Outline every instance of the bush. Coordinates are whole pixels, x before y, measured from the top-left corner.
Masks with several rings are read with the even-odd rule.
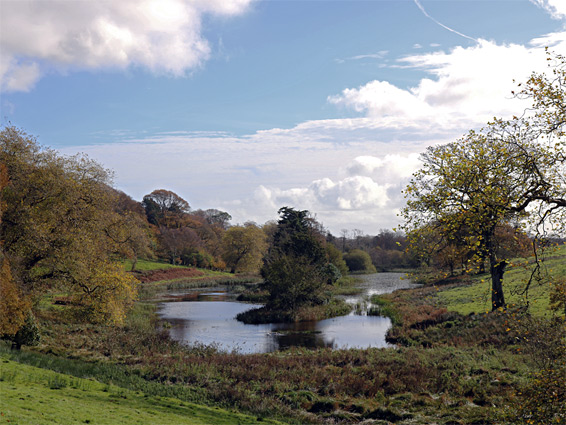
[[[515,333],[525,354],[530,356],[535,367],[527,382],[518,393],[518,401],[515,405],[514,420],[528,424],[543,423],[566,424],[566,324],[561,317],[556,317],[550,320],[530,317],[528,314],[515,319],[510,326]]]
[[[12,341],[12,348],[18,350],[24,345],[33,346],[39,344],[40,340],[40,336],[39,329],[36,324],[34,316],[30,313],[27,317],[25,322],[22,327],[18,330],[14,336],[10,336],[4,339]]]
[[[350,251],[344,255],[344,259],[348,267],[351,272],[368,273],[375,273],[377,268],[372,264],[371,259],[368,253],[359,249],[355,249]]]
[[[194,251],[189,253],[181,255],[181,260],[183,265],[192,266],[200,268],[205,268],[207,269],[213,267],[215,264],[214,258],[208,253],[204,251]]]
[[[342,276],[342,275],[339,269],[334,264],[330,263],[328,263],[323,269],[323,273],[327,278],[327,282],[329,285],[333,284],[339,280]]]

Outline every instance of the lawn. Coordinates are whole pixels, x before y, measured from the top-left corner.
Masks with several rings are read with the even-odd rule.
[[[551,277],[549,281],[533,282],[529,290],[528,299],[523,296],[522,292],[534,266],[532,261],[524,259],[514,259],[504,275],[503,284],[507,305],[512,307],[525,305],[528,300],[531,313],[537,316],[550,315],[549,304],[549,295],[556,280],[566,278],[566,246],[561,246],[547,253],[547,258],[543,264]],[[491,311],[491,282],[489,274],[472,277],[471,284],[441,291],[437,295],[441,303],[446,306],[449,311],[454,311],[464,315]]]
[[[147,271],[164,269],[179,268],[186,268],[186,267],[158,261],[147,260],[143,259],[138,259],[136,266],[136,271]],[[130,271],[132,266],[132,260],[124,260],[123,263],[125,270]]]
[[[275,424],[275,421],[237,413],[222,409],[203,406],[166,397],[151,396],[112,385],[103,384],[95,380],[79,378],[31,366],[0,358],[0,422],[16,424],[70,424],[87,423],[98,424],[138,424],[142,423],[177,424],[253,424],[262,423]]]

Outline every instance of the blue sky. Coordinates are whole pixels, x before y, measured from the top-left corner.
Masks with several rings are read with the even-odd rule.
[[[287,205],[310,210],[336,235],[342,229],[360,229],[369,234],[398,225],[397,211],[404,205],[401,190],[419,164],[417,155],[429,145],[454,141],[470,129],[480,127],[492,117],[520,113],[526,105],[510,97],[514,79],[521,82],[533,71],[545,71],[544,47],[566,54],[566,0],[386,0],[376,1],[124,0],[120,2],[85,0],[0,0],[0,33],[1,121],[24,128],[42,143],[68,154],[83,152],[115,171],[115,186],[137,199],[157,188],[173,189],[195,208],[218,208],[232,213],[234,225],[251,219],[259,223],[276,218],[277,208]]]

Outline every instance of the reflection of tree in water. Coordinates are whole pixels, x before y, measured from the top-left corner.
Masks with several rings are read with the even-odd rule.
[[[246,325],[233,319],[237,314],[250,308],[258,307],[258,305],[230,301],[232,296],[214,288],[204,291],[194,291],[184,294],[177,292],[170,293],[161,306],[159,314],[167,323],[167,327],[172,338],[189,346],[202,344],[215,346],[222,350],[230,351],[234,350],[244,353],[261,353],[287,349],[293,347],[319,348],[386,347],[385,336],[391,320],[378,316],[365,316],[348,315],[316,322]],[[379,274],[360,276],[362,292],[356,296],[347,297],[348,302],[356,303],[374,293],[390,292],[396,289],[414,286],[402,273],[379,273]]]
[[[325,339],[324,335],[321,331],[317,330],[317,322],[312,321],[310,322],[301,322],[290,324],[280,324],[274,325],[272,335],[276,342],[278,349],[282,350],[297,346],[309,348],[334,348],[334,338],[330,340]]]

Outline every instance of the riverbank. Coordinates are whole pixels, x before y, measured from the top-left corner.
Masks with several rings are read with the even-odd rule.
[[[174,425],[181,424],[200,425],[215,424],[222,425],[245,424],[250,425],[260,423],[276,425],[280,422],[259,417],[247,415],[224,409],[214,408],[183,401],[175,397],[153,395],[149,392],[113,384],[111,379],[100,381],[101,374],[91,367],[91,372],[87,372],[81,377],[56,372],[47,368],[31,366],[17,357],[12,357],[17,361],[9,360],[0,349],[0,357],[2,364],[0,375],[0,394],[4,402],[1,411],[1,421],[18,424],[61,424],[78,423],[136,425],[142,423],[158,423],[162,425]],[[42,364],[39,358],[33,359],[29,356],[26,360]]]
[[[39,347],[16,352],[3,348],[1,357],[83,378],[88,376],[102,383],[110,381],[121,388],[140,392],[149,396],[165,397],[206,406],[240,410],[257,418],[270,418],[292,423],[321,423],[428,424],[496,424],[527,423],[525,393],[533,400],[544,400],[545,394],[536,393],[532,374],[545,370],[536,365],[541,353],[559,352],[560,346],[554,347],[537,342],[534,346],[521,338],[521,328],[510,330],[510,316],[499,314],[477,314],[464,316],[439,303],[441,292],[453,289],[447,285],[399,291],[388,297],[390,307],[399,314],[400,325],[392,329],[404,329],[399,336],[398,349],[294,349],[266,354],[222,353],[212,347],[199,346],[188,348],[171,340],[166,331],[158,327],[154,303],[138,302],[122,327],[88,325],[71,318],[64,320],[45,309],[39,318],[43,334],[43,342]],[[560,329],[534,323],[547,341],[561,341]],[[558,375],[542,375],[556,383],[564,370],[558,357],[552,361]],[[565,397],[558,386],[555,393],[559,402]],[[109,399],[105,408],[113,407]]]
[[[83,341],[80,328],[67,329],[73,337],[65,347],[59,347],[58,353],[34,353],[28,356],[6,350],[3,356],[25,363],[34,363],[41,367],[81,376],[83,369],[89,369],[89,376],[101,382],[111,381],[119,387],[193,403],[241,410],[262,418],[269,417],[293,423],[358,423],[365,420],[378,424],[397,423],[447,423],[501,423],[508,411],[507,401],[513,397],[513,389],[529,373],[522,356],[511,352],[477,347],[462,348],[440,347],[425,350],[417,347],[393,349],[338,350],[324,349],[318,350],[296,349],[268,354],[244,355],[220,353],[212,348],[201,347],[188,349],[171,342],[163,332],[157,334],[141,327],[141,322],[121,328],[95,332]]]
[[[294,312],[273,310],[263,307],[248,310],[237,315],[236,319],[246,324],[260,324],[283,323],[291,323],[315,321],[319,321],[335,317],[343,316],[351,312],[353,307],[341,299],[334,298],[323,304],[314,306],[305,306],[301,307]]]

